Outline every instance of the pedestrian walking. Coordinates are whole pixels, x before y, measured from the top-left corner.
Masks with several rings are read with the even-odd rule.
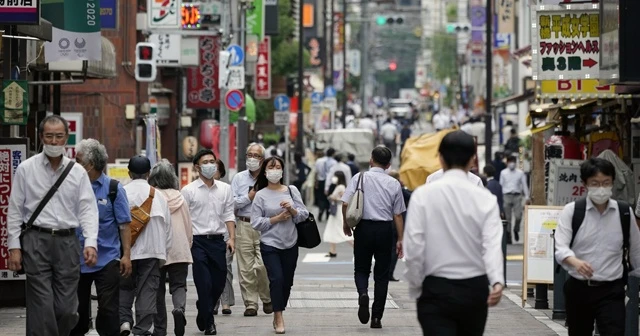
[[[87,172],[81,165],[77,165],[64,155],[69,133],[68,123],[63,117],[52,115],[42,120],[37,130],[43,147],[43,152],[33,156],[19,165],[15,172],[9,200],[7,219],[9,262],[9,269],[13,271],[24,271],[26,275],[26,336],[67,336],[78,322],[78,299],[77,292],[81,269],[78,255],[82,255],[86,266],[93,267],[97,262],[97,244],[99,225],[99,217],[96,201]],[[80,228],[85,239],[83,248],[76,235],[76,228]]]
[[[383,146],[377,146],[372,152],[370,162],[371,169],[367,173],[361,172],[353,177],[342,197],[343,205],[343,228],[345,235],[354,237],[354,258],[355,282],[359,297],[359,305],[358,316],[361,323],[366,325],[371,317],[371,328],[382,328],[381,320],[383,316],[388,290],[388,283],[390,278],[389,271],[391,260],[391,252],[393,241],[393,224],[398,232],[397,248],[398,258],[402,258],[402,247],[403,227],[402,214],[406,209],[404,202],[400,183],[384,171],[390,167],[392,156],[391,150]],[[361,175],[362,181],[361,188],[364,194],[362,219],[352,232],[346,221],[346,210],[353,194],[356,190]],[[375,258],[374,275],[374,300],[370,314],[369,307],[368,285],[373,256]]]
[[[346,183],[345,174],[341,171],[336,171],[332,178],[332,183],[336,186],[332,194],[327,197],[331,203],[330,215],[329,215],[323,236],[323,241],[330,244],[328,256],[332,258],[337,257],[336,245],[342,243],[347,242],[353,246],[353,237],[345,236],[343,228],[342,201],[341,199],[346,189],[347,181]]]
[[[273,311],[269,289],[269,281],[260,250],[260,232],[254,229],[251,224],[251,216],[252,206],[257,190],[254,189],[264,157],[265,148],[254,142],[246,150],[246,170],[237,173],[232,180],[232,189],[234,196],[235,208],[237,225],[236,232],[237,263],[240,288],[245,308],[244,316],[257,316],[259,300],[263,302],[263,312],[270,315]]]
[[[612,189],[617,172],[611,162],[598,158],[591,158],[580,165],[580,177],[588,191],[587,197],[567,204],[562,211],[555,234],[555,257],[557,262],[568,271],[569,277],[564,286],[565,303],[569,336],[592,335],[595,322],[601,335],[625,335],[625,289],[629,269],[629,258],[634,269],[640,266],[640,232],[628,203],[611,199]],[[640,215],[640,208],[636,208],[636,216]]]
[[[355,155],[352,153],[348,153],[347,157],[347,161],[346,163],[350,168],[351,172],[351,176],[353,176],[360,172],[360,169],[357,162],[355,161],[356,159]]]
[[[511,233],[513,232],[513,242],[519,241],[520,224],[522,219],[524,206],[523,199],[526,204],[530,204],[529,195],[529,190],[525,173],[516,166],[516,157],[510,155],[507,159],[507,169],[502,170],[500,177],[500,182],[504,196],[504,206],[505,218],[507,222],[507,239],[511,242]],[[513,224],[513,231],[511,229]]]
[[[235,305],[235,298],[233,288],[233,273],[232,266],[234,254],[227,248],[226,253],[227,273],[225,286],[220,298],[214,307],[214,315],[217,315],[219,306],[222,305],[222,311],[223,315],[229,315],[232,313],[230,307]],[[217,168],[213,178],[218,181],[226,176],[226,169],[224,163],[220,159],[216,159],[216,164]],[[229,241],[229,237],[228,231],[224,236],[225,243]],[[236,252],[238,247],[237,238],[237,233],[236,236]],[[236,227],[236,233],[237,231],[237,225]]]
[[[285,334],[285,327],[283,316],[290,294],[298,258],[297,231],[295,224],[306,220],[309,214],[304,204],[299,191],[295,186],[283,186],[283,173],[284,163],[280,157],[272,157],[263,161],[254,189],[257,190],[252,206],[251,221],[253,228],[261,232],[260,241],[260,247],[262,256],[269,278],[270,295],[272,300],[274,314],[273,327],[276,334]]]
[[[336,186],[332,179],[335,173],[339,171],[342,172],[345,178],[345,186],[349,183],[352,177],[351,168],[347,164],[343,162],[344,160],[344,154],[335,154],[334,159],[336,162],[327,173],[326,177],[325,190],[325,194],[327,197],[335,191],[331,188],[335,188]],[[328,199],[330,206],[332,200]]]
[[[82,166],[87,171],[95,197],[99,213],[98,248],[98,259],[95,266],[91,267],[85,264],[82,256],[80,256],[81,271],[77,294],[79,302],[78,309],[79,320],[70,336],[83,336],[89,331],[91,314],[91,288],[94,283],[97,292],[98,308],[94,327],[100,336],[110,336],[119,334],[119,291],[120,277],[129,277],[131,273],[131,235],[129,226],[131,219],[126,191],[118,181],[110,178],[103,172],[109,159],[106,148],[95,139],[85,139],[76,144],[76,163]],[[82,246],[85,240],[80,229],[76,233]]]
[[[322,221],[323,214],[329,215],[329,203],[326,192],[328,191],[326,185],[328,182],[330,185],[330,180],[327,180],[328,174],[331,170],[331,169],[337,162],[333,157],[335,154],[335,149],[328,148],[325,156],[321,151],[317,154],[317,158],[315,165],[316,180],[314,194],[316,204],[319,210],[318,221]]]
[[[439,147],[440,161],[444,170],[444,176],[434,183],[419,187],[413,192],[407,215],[404,250],[406,267],[405,278],[409,282],[410,297],[417,300],[418,319],[425,335],[483,335],[489,306],[495,306],[500,300],[504,285],[502,243],[502,227],[497,200],[487,189],[478,187],[469,181],[467,174],[474,161],[476,149],[472,136],[462,131],[454,131],[444,136]]]
[[[172,231],[170,211],[166,200],[162,193],[151,187],[147,181],[151,167],[149,159],[141,154],[131,158],[128,165],[129,175],[131,182],[124,186],[129,203],[130,209],[142,209],[149,214],[149,219],[133,243],[131,249],[132,273],[130,277],[121,279],[120,290],[120,323],[121,336],[134,335],[148,335],[153,324],[156,313],[158,286],[164,286],[164,283],[160,284],[160,267],[165,263],[168,249],[171,245]],[[135,302],[136,317],[134,322],[132,308]],[[150,208],[144,209],[145,204],[151,204]],[[132,226],[134,219],[132,215]]]
[[[502,188],[498,180],[494,179],[497,173],[495,166],[488,164],[482,169],[485,175],[487,180],[486,188],[496,197],[499,207],[501,219],[505,218],[504,204],[504,200]],[[510,243],[511,241],[511,236],[507,236],[507,242]]]
[[[444,176],[444,171],[442,168],[429,175],[426,180],[426,184],[428,184],[436,181],[440,179]],[[475,174],[468,170],[467,175],[467,179],[474,184],[481,187],[484,187],[482,180],[479,176]]]
[[[192,267],[194,280],[198,296],[197,306],[198,312],[196,322],[198,329],[206,335],[217,335],[217,330],[213,313],[214,307],[224,290],[227,270],[226,251],[235,252],[235,225],[233,193],[230,185],[224,182],[214,180],[214,176],[217,170],[215,153],[208,149],[202,149],[193,157],[193,163],[199,174],[199,178],[186,186],[181,191],[189,207],[192,218],[193,232],[193,245],[191,251],[193,259]],[[225,244],[224,237],[225,233],[230,237]]]
[[[173,308],[171,312],[174,320],[174,335],[183,336],[185,332],[186,319],[185,315],[187,292],[187,279],[189,265],[193,263],[191,248],[193,241],[192,222],[188,205],[179,190],[179,180],[171,163],[164,158],[152,168],[149,177],[149,184],[160,192],[166,200],[170,212],[171,222],[171,245],[167,246],[166,261],[160,269],[160,276],[157,297],[156,314],[154,320],[153,336],[167,336],[166,284],[167,276],[169,281],[169,291],[172,298]]]
[[[391,252],[392,254],[389,272],[389,280],[395,282],[400,281],[394,275],[398,259],[397,249],[396,246],[398,238],[398,234],[395,225],[391,227],[393,227],[393,240]],[[402,190],[403,199],[405,206],[409,204],[412,192],[403,184],[400,178],[398,171],[394,170],[389,170],[387,174],[395,179],[400,183]],[[406,211],[402,213],[403,223],[407,222],[406,221]]]

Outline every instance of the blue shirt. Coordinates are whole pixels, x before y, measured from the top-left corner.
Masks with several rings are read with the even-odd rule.
[[[118,188],[115,203],[112,205],[108,195],[109,191],[110,178],[103,173],[99,178],[91,183],[96,198],[99,214],[98,249],[97,253],[98,257],[97,264],[93,267],[89,267],[84,264],[84,257],[80,255],[81,269],[81,273],[91,273],[99,271],[110,262],[120,258],[121,251],[121,247],[119,231],[119,225],[131,223],[130,208],[126,193],[122,185],[118,182]],[[80,240],[81,246],[84,246],[84,238],[80,230],[77,230],[77,235]]]
[[[373,167],[362,177],[362,188],[364,196],[363,205],[363,219],[377,221],[392,221],[395,215],[400,215],[406,211],[405,201],[404,203],[402,188],[399,181],[389,175],[381,168]],[[348,204],[350,200],[357,188],[359,176],[364,173],[362,172],[352,177],[342,198],[343,202]]]

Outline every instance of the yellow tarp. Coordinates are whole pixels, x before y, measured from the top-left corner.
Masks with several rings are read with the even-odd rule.
[[[441,168],[440,162],[438,156],[438,148],[443,137],[449,133],[455,131],[455,129],[447,129],[436,133],[424,134],[418,137],[412,137],[407,140],[401,154],[402,163],[399,172],[401,180],[408,189],[413,190],[419,186],[424,184],[428,176]]]

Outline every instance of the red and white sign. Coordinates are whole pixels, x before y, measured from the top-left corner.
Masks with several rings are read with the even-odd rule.
[[[219,37],[215,36],[201,36],[199,39],[199,51],[200,55],[199,60],[199,67],[188,68],[187,75],[187,107],[199,109],[214,109],[220,107],[220,91],[218,87],[218,74],[220,45]]]
[[[270,36],[265,36],[263,41],[259,43],[255,74],[255,99],[271,99],[271,43]]]
[[[244,94],[239,90],[235,89],[227,92],[224,99],[226,108],[230,111],[236,112],[240,110],[244,105],[245,101]]]

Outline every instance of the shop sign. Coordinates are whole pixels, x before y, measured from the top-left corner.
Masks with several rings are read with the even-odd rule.
[[[598,4],[587,4],[579,5],[575,4],[568,9],[564,6],[555,6],[551,5],[537,6],[534,17],[536,21],[532,25],[532,68],[534,80],[581,79],[599,79],[600,43],[600,34],[599,9]]]
[[[259,42],[258,58],[256,63],[255,82],[255,99],[271,99],[271,43],[270,36],[266,36],[260,44]]]
[[[578,79],[576,80],[545,80],[541,81],[541,98],[612,98],[616,96],[614,85],[600,85],[598,80],[582,80]]]
[[[219,37],[209,36],[201,36],[199,39],[199,67],[188,68],[187,75],[187,107],[197,109],[217,109],[220,105],[220,91],[218,87],[218,74],[220,46],[220,41]]]

